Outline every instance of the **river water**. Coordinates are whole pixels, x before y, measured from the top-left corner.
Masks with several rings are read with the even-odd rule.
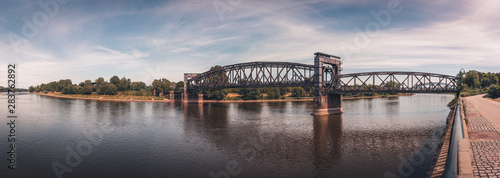
[[[8,169],[9,144],[7,140],[9,132],[6,95],[0,95],[3,123],[0,127],[2,159],[0,177],[55,177],[58,173],[64,177],[212,177],[320,177],[382,177],[394,175],[405,177],[424,177],[428,171],[445,125],[445,120],[449,110],[446,105],[454,95],[421,94],[396,98],[385,98],[350,100],[343,100],[344,115],[311,117],[313,102],[224,103],[206,103],[202,105],[175,103],[118,102],[55,98],[30,94],[17,94],[16,99],[16,171]]]

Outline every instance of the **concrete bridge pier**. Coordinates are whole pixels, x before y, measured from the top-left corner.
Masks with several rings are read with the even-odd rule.
[[[183,103],[196,103],[200,104],[203,103],[203,94],[184,94],[183,99]]]
[[[322,115],[339,114],[343,113],[342,106],[342,95],[326,92],[324,91],[325,85],[324,74],[329,73],[335,85],[339,79],[341,62],[339,57],[317,52],[319,53],[315,53],[314,66],[315,64],[314,75],[314,87],[315,91],[314,102],[314,110],[312,115]]]
[[[338,94],[328,94],[325,96],[315,96],[314,99],[314,109],[312,115],[322,115],[339,114],[343,113],[342,104],[342,95]]]

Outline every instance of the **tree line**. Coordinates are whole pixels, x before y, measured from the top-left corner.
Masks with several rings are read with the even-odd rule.
[[[76,94],[89,95],[93,93],[101,95],[115,95],[119,93],[130,95],[141,96],[163,96],[167,94],[171,91],[178,89],[183,86],[183,81],[178,82],[174,83],[169,80],[164,78],[160,79],[156,79],[149,85],[141,81],[137,82],[133,82],[128,78],[122,77],[121,79],[115,75],[107,81],[102,77],[100,77],[93,82],[90,80],[86,80],[77,84],[73,84],[70,79],[62,79],[58,81],[50,82],[46,84],[45,83],[35,86],[30,86],[28,89],[29,92],[60,92],[63,94]]]
[[[262,87],[260,88],[237,88],[215,89],[202,89],[201,92],[203,95],[204,99],[209,100],[223,100],[227,99],[232,100],[237,100],[241,99],[246,100],[272,99],[284,99],[286,94],[291,93],[290,97],[310,97],[314,96],[314,87]],[[235,97],[226,97],[230,93],[236,93],[241,96]],[[268,95],[264,97],[263,94]]]
[[[487,93],[487,96],[493,98],[499,98],[500,96],[500,73],[493,73],[489,72],[487,73],[481,72],[474,70],[469,70],[469,71],[465,73],[465,77],[463,79],[463,95],[465,96],[478,94]]]

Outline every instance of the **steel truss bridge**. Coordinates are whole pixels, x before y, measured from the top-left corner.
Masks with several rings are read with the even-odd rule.
[[[340,57],[317,52],[319,53],[315,53],[314,65],[286,62],[256,62],[242,63],[213,68],[206,72],[200,74],[196,73],[184,73],[184,87],[183,102],[188,103],[203,103],[203,89],[239,88],[262,87],[314,87],[314,108],[313,115],[321,115],[338,114],[343,113],[342,106],[342,95],[346,94],[371,93],[460,93],[460,78],[447,75],[418,72],[372,72],[345,74],[341,74],[341,66],[342,62]]]
[[[282,87],[315,86],[315,65],[285,62],[250,62],[248,63],[242,63],[225,66],[199,74],[189,74],[185,75],[186,87],[189,92],[205,89],[236,88],[265,87]],[[459,90],[457,78],[454,76],[430,73],[416,72],[406,72],[402,71],[394,72],[370,72],[335,75],[335,69],[330,66],[322,66],[323,75],[321,84],[325,93],[335,93],[339,94],[358,93],[455,93]]]

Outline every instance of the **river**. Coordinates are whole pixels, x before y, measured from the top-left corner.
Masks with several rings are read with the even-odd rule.
[[[16,95],[16,171],[8,169],[7,152],[9,148],[7,137],[9,130],[7,115],[7,95],[0,95],[3,121],[0,131],[2,136],[0,150],[4,152],[0,177],[56,177],[57,173],[65,177],[209,177],[213,176],[248,177],[382,177],[390,175],[398,175],[404,177],[424,177],[429,169],[442,133],[449,110],[446,106],[454,95],[420,94],[395,98],[384,98],[349,100],[343,100],[344,114],[319,117],[311,116],[313,102],[214,103],[198,104],[102,101],[58,98],[25,93]]]

